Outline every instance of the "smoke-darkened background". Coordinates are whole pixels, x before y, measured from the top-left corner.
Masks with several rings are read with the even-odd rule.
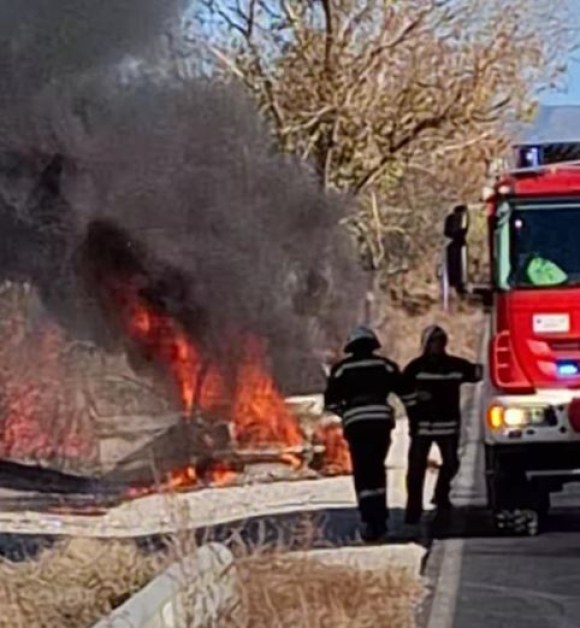
[[[194,339],[224,362],[236,353],[236,339],[249,332],[268,340],[275,373],[285,392],[297,392],[320,386],[322,374],[314,350],[339,343],[360,312],[362,285],[351,249],[338,223],[348,209],[342,200],[325,196],[305,169],[275,152],[267,129],[248,101],[234,89],[192,79],[173,79],[170,73],[120,70],[132,58],[164,63],[162,36],[175,23],[183,7],[180,1],[136,0],[1,0],[0,5],[0,268],[3,278],[32,281],[39,289],[46,308],[70,333],[89,338],[112,350],[120,343],[95,299],[95,281],[120,265],[133,264],[149,279],[145,289],[151,300],[180,320]],[[101,227],[88,229],[97,219]]]

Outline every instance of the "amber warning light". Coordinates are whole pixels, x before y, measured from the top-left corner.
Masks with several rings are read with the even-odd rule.
[[[489,427],[494,431],[506,428],[521,428],[533,423],[533,413],[528,409],[517,407],[505,407],[495,403],[488,408],[487,418]]]

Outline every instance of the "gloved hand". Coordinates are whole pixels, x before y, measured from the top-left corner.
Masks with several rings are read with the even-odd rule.
[[[330,404],[326,406],[325,405],[325,410],[338,416],[341,417],[343,412],[344,412],[345,407],[345,403],[337,403],[335,404]]]

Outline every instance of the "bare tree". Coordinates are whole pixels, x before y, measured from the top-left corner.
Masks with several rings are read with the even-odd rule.
[[[410,251],[419,252],[423,232],[431,230],[437,214],[432,191],[450,186],[458,196],[467,193],[471,200],[477,196],[488,160],[506,147],[513,122],[531,114],[537,85],[555,80],[562,68],[558,64],[574,37],[565,0],[546,8],[541,0],[296,0],[201,0],[196,20],[195,42],[203,41],[213,72],[241,81],[253,94],[261,110],[269,117],[280,145],[314,166],[324,187],[348,191],[360,199],[360,212],[347,225],[358,240],[370,268],[384,267],[390,275],[400,273],[411,264]],[[418,188],[424,181],[430,186],[412,206],[404,197],[410,181]]]

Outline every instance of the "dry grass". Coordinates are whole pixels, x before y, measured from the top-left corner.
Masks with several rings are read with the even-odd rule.
[[[238,561],[237,567],[243,584],[241,593],[243,602],[251,628],[289,627],[320,628],[411,628],[414,624],[414,606],[421,599],[422,591],[419,581],[400,569],[363,570],[354,566],[328,565],[311,558],[292,558],[281,556],[251,556]],[[234,622],[225,622],[223,628],[236,626]]]
[[[0,627],[5,628],[87,628],[121,604],[131,595],[146,585],[164,564],[159,556],[145,556],[133,542],[105,541],[86,539],[72,539],[43,551],[37,559],[21,563],[14,563],[7,561],[0,562]]]
[[[268,544],[258,541],[254,547],[233,539],[236,567],[239,575],[241,604],[236,610],[235,619],[223,618],[215,628],[295,628],[350,628],[381,627],[412,628],[414,624],[414,609],[424,593],[420,582],[402,569],[386,565],[384,569],[364,570],[354,566],[328,565],[312,558],[288,557],[288,546],[282,543]],[[88,628],[105,616],[144,586],[167,565],[194,550],[195,541],[191,533],[184,532],[181,538],[177,535],[168,552],[147,556],[132,542],[73,539],[46,550],[36,559],[23,563],[4,561],[0,564],[0,628]],[[312,539],[305,533],[300,545],[307,549]]]

